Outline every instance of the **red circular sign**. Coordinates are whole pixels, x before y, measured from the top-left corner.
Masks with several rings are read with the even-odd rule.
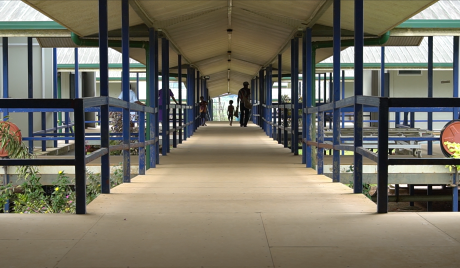
[[[14,124],[8,121],[1,121],[0,124],[0,133],[1,133],[7,129],[9,128],[9,132],[10,134],[14,134],[16,133],[17,138],[18,136],[18,141],[21,142],[22,140],[22,136],[20,131],[18,127]],[[9,155],[7,151],[2,148],[0,148],[0,157],[6,157]]]
[[[440,137],[440,142],[441,150],[445,156],[449,156],[449,158],[452,154],[444,143],[445,141],[459,143],[460,145],[460,120],[452,120],[445,125],[441,132]]]

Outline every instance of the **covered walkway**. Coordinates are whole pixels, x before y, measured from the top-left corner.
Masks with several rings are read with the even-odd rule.
[[[138,177],[113,189],[111,194],[101,195],[87,207],[87,215],[37,215],[1,214],[0,246],[2,250],[1,267],[255,267],[457,267],[460,260],[460,229],[458,213],[400,213],[376,214],[376,205],[361,194],[353,194],[351,189],[301,165],[301,159],[266,136],[260,128],[253,125],[247,128],[231,127],[224,123],[209,122],[208,127],[200,127],[194,136],[162,159],[157,168],[148,170],[146,175]]]

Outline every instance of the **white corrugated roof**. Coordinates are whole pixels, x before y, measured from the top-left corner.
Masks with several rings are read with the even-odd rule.
[[[0,0],[0,21],[52,21],[51,19],[21,1],[17,0]]]
[[[458,0],[439,0],[439,1],[411,18],[412,19],[429,19],[450,20],[456,20],[460,19],[460,4]]]
[[[428,63],[428,37],[424,37],[420,46],[404,47],[385,47],[385,63]],[[433,36],[433,63],[453,63],[453,37],[439,36]],[[380,63],[381,51],[381,47],[364,47],[364,63]],[[341,52],[341,63],[354,63],[354,47],[349,47]],[[332,57],[328,58],[320,63],[333,63]]]

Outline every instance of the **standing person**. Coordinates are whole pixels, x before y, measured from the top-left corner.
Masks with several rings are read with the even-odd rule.
[[[207,106],[208,103],[204,100],[204,96],[201,96],[200,98],[200,102],[199,104],[200,108],[201,126],[208,126],[205,124],[206,120]]]
[[[145,104],[139,101],[137,97],[135,92],[132,89],[131,83],[129,86],[129,102],[131,103],[135,103],[140,105],[145,106]],[[136,121],[136,112],[130,112],[130,124],[132,128],[134,125],[133,121]],[[123,99],[123,88],[122,91],[118,97],[118,99]],[[121,119],[121,116],[120,117]]]
[[[162,89],[160,89],[159,92],[159,106],[160,106],[161,106],[163,102]],[[169,94],[170,98],[172,98],[175,103],[178,104],[177,100],[175,98],[173,93],[171,89],[169,89]],[[162,109],[160,109],[160,107],[159,107],[158,114],[158,118],[159,122],[162,122]]]
[[[230,126],[232,126],[233,119],[234,113],[234,106],[231,104],[233,104],[233,100],[230,100],[229,103],[227,111],[228,119],[230,123]]]
[[[238,96],[237,103],[239,104],[241,113],[240,116],[240,127],[247,127],[247,124],[249,120],[249,115],[250,111],[248,107],[247,109],[244,104],[246,99],[248,103],[249,102],[251,93],[249,87],[248,89],[249,84],[246,80],[243,84],[243,88],[241,88],[238,92]]]

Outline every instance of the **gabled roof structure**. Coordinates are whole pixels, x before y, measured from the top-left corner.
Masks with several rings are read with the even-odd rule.
[[[306,27],[311,27],[313,32],[313,41],[330,40],[332,36],[332,0],[298,1],[263,1],[239,0],[217,1],[163,1],[131,0],[130,5],[130,14],[131,40],[146,40],[149,26],[161,31],[170,41],[171,72],[177,71],[177,54],[182,54],[184,64],[192,64],[200,70],[200,74],[211,77],[207,84],[212,97],[226,92],[235,93],[241,86],[243,81],[249,80],[255,76],[261,68],[271,65],[277,66],[276,58],[279,53],[283,55],[283,70],[290,74],[290,52],[289,45],[291,38],[303,31]],[[84,6],[81,1],[33,0],[23,1],[83,38],[97,38],[98,28],[98,1],[85,1]],[[365,1],[364,28],[366,38],[380,36],[436,2],[432,0],[418,1]],[[121,24],[121,1],[108,1],[110,38],[119,40]],[[342,37],[346,39],[353,38],[354,18],[353,1],[342,1]],[[143,49],[131,48],[130,57],[145,64],[145,53]],[[332,55],[332,49],[319,49],[316,58],[320,61]],[[52,47],[54,42],[46,42]],[[63,44],[63,40],[56,40]],[[230,83],[226,84],[229,77]]]

